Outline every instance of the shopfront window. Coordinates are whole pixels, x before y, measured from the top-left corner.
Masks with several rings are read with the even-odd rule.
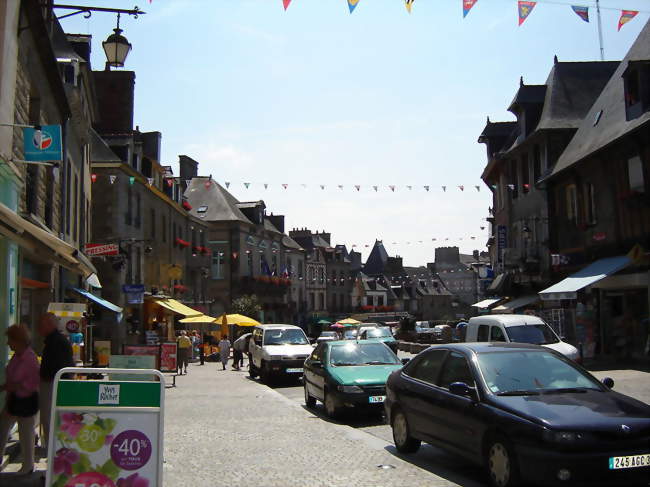
[[[212,255],[212,259],[211,274],[213,280],[219,280],[224,278],[224,252],[220,250],[213,250]]]

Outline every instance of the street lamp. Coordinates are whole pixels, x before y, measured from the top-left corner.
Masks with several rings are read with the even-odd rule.
[[[132,46],[125,37],[120,34],[124,31],[119,27],[120,15],[118,12],[117,19],[117,26],[114,30],[114,33],[109,36],[102,44],[107,60],[106,66],[123,67],[126,59],[132,47]]]

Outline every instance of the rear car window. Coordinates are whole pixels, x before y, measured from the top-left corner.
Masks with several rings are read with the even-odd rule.
[[[446,349],[424,352],[423,356],[407,366],[403,371],[409,376],[434,385],[437,383],[438,376],[447,351]]]
[[[471,387],[475,386],[474,380],[470,369],[466,359],[463,355],[456,352],[451,352],[444,363],[438,384],[441,387],[448,389],[450,384],[457,382],[462,382]]]

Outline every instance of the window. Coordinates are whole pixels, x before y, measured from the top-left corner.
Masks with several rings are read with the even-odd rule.
[[[162,224],[161,228],[162,238],[162,242],[165,243],[167,239],[166,240],[167,232],[167,225],[166,216],[164,215],[162,215]]]
[[[478,329],[477,336],[477,342],[484,342],[488,341],[489,330],[489,326],[487,325],[480,325]]]
[[[208,206],[199,206],[197,210],[197,213],[202,214],[207,212]]]
[[[628,159],[628,175],[629,189],[634,192],[641,193],[645,193],[645,181],[643,164],[639,155]]]
[[[324,310],[325,308],[325,298],[324,293],[319,293],[319,310]]]
[[[530,189],[530,178],[529,163],[527,155],[523,155],[521,159],[521,169],[522,189],[523,193],[528,193]]]
[[[28,164],[26,170],[25,196],[26,208],[27,213],[33,214],[37,214],[38,210],[38,184],[39,166],[35,164]]]
[[[597,220],[594,185],[591,183],[586,183],[584,188],[585,210],[585,219],[587,224],[592,225],[596,224]]]
[[[253,255],[251,251],[247,251],[247,267],[249,276],[253,276]]]
[[[53,218],[54,210],[53,212],[54,188],[55,184],[53,172],[53,167],[49,167],[45,169],[45,181],[46,193],[44,213],[45,223],[48,228],[52,229],[53,223]]]
[[[644,61],[630,61],[626,69],[623,74],[625,97],[626,120],[631,120],[639,117],[650,108],[650,62],[646,60]]]
[[[303,262],[304,261],[300,260],[298,262],[298,277],[301,278],[303,277]]]
[[[152,239],[155,239],[156,235],[155,226],[155,211],[154,209],[150,209],[150,235]]]
[[[74,197],[73,204],[73,238],[76,242],[78,240],[79,224],[79,179],[76,173],[74,178],[73,197]]]
[[[625,97],[626,107],[630,107],[637,104],[641,101],[641,96],[639,70],[633,69],[628,72],[625,81]]]
[[[471,387],[475,386],[473,377],[467,361],[464,356],[456,352],[451,352],[445,361],[439,380],[439,386],[448,389],[451,383],[462,382]]]
[[[445,357],[447,353],[447,350],[437,350],[425,353],[422,357],[408,364],[405,368],[404,373],[410,377],[432,384],[437,384],[437,380]]]
[[[517,160],[512,160],[510,165],[511,169],[510,180],[511,181],[509,189],[511,190],[512,198],[515,199],[518,197],[518,189],[519,187],[517,165]]]
[[[500,326],[496,325],[491,327],[490,334],[490,341],[493,342],[505,342],[507,341],[502,330]]]
[[[141,222],[141,196],[138,192],[135,195],[136,208],[135,213],[135,219],[134,224],[136,228],[140,228]]]
[[[70,236],[71,220],[71,211],[70,200],[72,180],[72,161],[69,159],[67,159],[65,177],[65,204],[64,208],[65,222],[65,233]]]
[[[541,177],[542,172],[541,149],[539,145],[535,145],[533,151],[533,183],[537,183]]]
[[[127,188],[127,209],[125,215],[125,224],[127,225],[131,225],[132,223],[133,206],[132,202],[133,198],[133,193],[131,185],[130,184]]]
[[[219,280],[224,278],[223,274],[224,256],[224,251],[213,250],[212,255],[212,259],[211,274],[213,280]]]
[[[279,275],[279,271],[277,265],[277,255],[278,254],[274,253],[272,255],[272,266],[271,270],[274,276],[275,275]]]
[[[577,221],[577,193],[576,186],[573,184],[566,186],[565,192],[566,202],[566,215],[568,220]]]
[[[377,299],[378,306],[383,306],[384,304],[384,297],[382,296],[378,296],[378,301]]]

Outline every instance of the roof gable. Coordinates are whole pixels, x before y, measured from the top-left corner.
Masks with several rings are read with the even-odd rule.
[[[225,189],[220,184],[213,182],[207,189],[205,183],[210,180],[207,178],[193,178],[184,194],[192,208],[191,213],[194,216],[199,218],[204,221],[238,221],[244,223],[253,224],[241,211],[237,206],[239,202]]]

